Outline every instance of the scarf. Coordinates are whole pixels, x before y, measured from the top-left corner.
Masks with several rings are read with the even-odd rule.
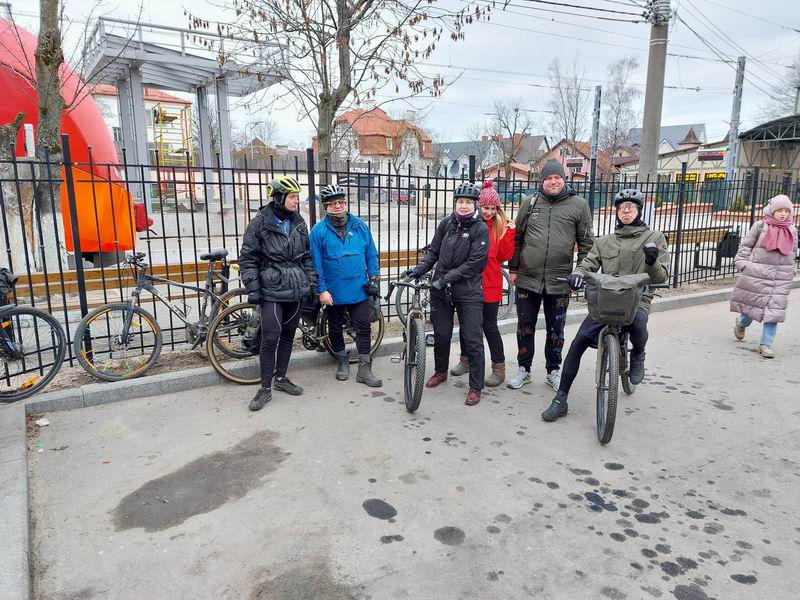
[[[790,218],[780,221],[771,216],[765,216],[764,220],[767,227],[767,231],[763,238],[762,245],[766,250],[771,251],[777,250],[783,255],[788,256],[792,254],[793,248],[792,223]]]
[[[453,217],[459,222],[463,223],[477,218],[478,209],[472,213],[465,215],[461,215],[457,213],[455,208],[452,213]]]
[[[345,239],[346,229],[347,224],[348,220],[348,213],[346,212],[339,215],[334,215],[328,214],[327,217],[330,221],[336,231],[337,235],[343,240]]]
[[[285,220],[291,217],[295,212],[287,210],[283,202],[283,198],[281,195],[281,200],[279,203],[277,197],[273,199],[272,204],[274,214],[280,219]]]

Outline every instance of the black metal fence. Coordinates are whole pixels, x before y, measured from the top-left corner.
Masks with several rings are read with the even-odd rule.
[[[380,251],[383,281],[394,279],[407,267],[416,264],[418,250],[431,241],[437,222],[452,211],[454,189],[461,181],[474,178],[474,165],[456,178],[441,176],[430,170],[397,172],[389,165],[317,165],[310,149],[305,160],[272,160],[230,169],[195,167],[191,163],[162,165],[156,155],[156,165],[126,164],[103,164],[94,163],[90,149],[87,161],[73,161],[65,136],[63,163],[30,159],[0,160],[0,209],[2,213],[0,264],[21,275],[15,300],[44,308],[61,319],[71,340],[75,326],[86,312],[104,303],[127,300],[134,282],[120,262],[134,249],[146,253],[153,268],[161,276],[184,283],[203,282],[206,268],[198,258],[201,253],[217,248],[228,248],[230,261],[236,263],[243,233],[252,215],[267,202],[267,185],[277,174],[292,174],[309,194],[300,211],[312,226],[317,219],[316,191],[328,182],[338,183],[348,191],[351,212],[367,221]],[[763,178],[757,168],[741,180],[690,182],[685,173],[675,182],[628,179],[570,181],[576,192],[588,199],[593,208],[596,236],[614,230],[613,198],[620,189],[637,186],[648,198],[645,216],[652,228],[665,231],[673,257],[671,276],[673,286],[733,276],[733,259],[740,240],[760,214],[768,197],[786,192],[796,203],[800,198],[797,180]],[[500,178],[495,184],[507,215],[513,219],[523,198],[538,189],[538,181]],[[184,324],[146,294],[140,300],[163,326],[167,350],[183,343]],[[200,299],[182,290],[164,289],[165,296],[199,312]]]

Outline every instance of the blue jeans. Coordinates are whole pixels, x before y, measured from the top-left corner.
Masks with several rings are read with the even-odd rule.
[[[771,347],[776,335],[778,323],[774,322],[770,323],[763,323],[761,340],[760,344],[764,346]],[[742,313],[737,320],[738,324],[746,328],[754,321],[750,318]]]

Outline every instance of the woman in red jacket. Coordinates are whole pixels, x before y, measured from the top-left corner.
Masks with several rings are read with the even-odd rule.
[[[483,314],[483,331],[489,346],[492,365],[492,374],[484,381],[487,387],[496,387],[505,381],[505,360],[503,342],[497,323],[498,310],[502,296],[503,281],[501,271],[501,264],[509,260],[514,254],[514,223],[508,219],[500,204],[500,198],[491,181],[485,181],[478,202],[484,220],[490,231],[490,243],[488,259],[482,277],[484,303]],[[462,375],[469,372],[469,365],[462,339],[459,363],[451,369],[450,373],[455,376]],[[460,323],[460,328],[470,325]]]

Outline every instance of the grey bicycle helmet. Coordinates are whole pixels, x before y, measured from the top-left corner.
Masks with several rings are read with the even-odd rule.
[[[454,192],[454,199],[463,198],[468,198],[474,201],[478,200],[480,193],[480,186],[473,182],[463,182],[457,186]]]
[[[632,188],[624,189],[617,193],[614,200],[614,205],[615,207],[624,202],[633,202],[642,210],[644,203],[644,196],[638,189]]]
[[[346,191],[340,186],[336,184],[329,184],[322,189],[320,193],[320,201],[322,205],[326,205],[335,199],[346,197]]]

